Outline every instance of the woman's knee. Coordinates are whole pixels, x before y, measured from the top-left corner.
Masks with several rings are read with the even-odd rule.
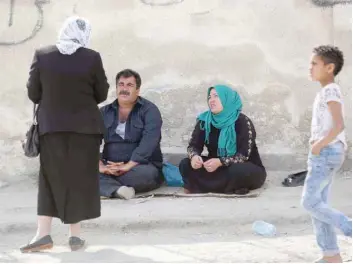
[[[256,178],[254,182],[254,186],[253,184],[252,189],[256,189],[261,188],[264,184],[266,180],[267,176],[266,172],[264,169],[263,171],[259,171]]]
[[[180,173],[183,177],[187,175],[188,171],[190,171],[191,167],[190,160],[189,158],[184,158],[179,164],[179,169]]]
[[[254,164],[250,163],[236,163],[231,165],[227,168],[227,173],[232,177],[234,181],[238,181],[240,186],[241,185],[242,185],[239,181],[241,181],[246,188],[253,189],[257,189],[261,187],[262,187],[265,182],[266,178],[266,170]]]

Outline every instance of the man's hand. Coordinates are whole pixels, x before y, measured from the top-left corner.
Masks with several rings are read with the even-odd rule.
[[[193,156],[191,160],[191,164],[192,168],[196,170],[196,169],[200,169],[201,168],[203,164],[203,160],[202,157],[198,156],[200,155],[197,155]]]
[[[206,171],[210,172],[214,172],[216,170],[221,166],[222,166],[222,164],[219,158],[213,158],[211,159],[210,159],[203,163],[204,168],[205,166]]]
[[[110,165],[105,165],[101,160],[99,163],[99,172],[103,174],[118,176],[116,168],[119,166],[125,164],[122,162],[117,162],[115,163],[107,161],[109,162],[107,163],[112,163],[115,165],[109,164]]]
[[[107,161],[107,163],[106,167],[113,170],[119,167],[120,166],[124,165],[124,162],[117,162]]]
[[[129,161],[129,162],[125,164],[122,162],[112,162],[108,161],[108,163],[107,167],[113,171],[113,174],[110,174],[116,176],[120,176],[129,171],[138,164],[139,163],[137,163],[133,161]]]

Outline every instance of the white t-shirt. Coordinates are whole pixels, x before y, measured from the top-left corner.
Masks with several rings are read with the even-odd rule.
[[[116,133],[117,134],[124,139],[125,139],[125,132],[126,126],[126,122],[122,123],[123,122],[119,122],[115,131]]]
[[[342,107],[342,114],[344,118],[344,107],[342,95],[339,86],[335,83],[330,83],[321,89],[321,91],[317,93],[313,106],[312,120],[311,127],[311,137],[309,142],[320,140],[328,134],[332,128],[333,124],[332,117],[328,107],[328,102],[333,101],[341,103]],[[345,131],[343,130],[330,144],[340,141],[344,144],[346,150],[347,149],[347,145],[345,137]]]

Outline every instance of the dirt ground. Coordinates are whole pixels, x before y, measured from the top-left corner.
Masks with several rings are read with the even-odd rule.
[[[176,198],[170,197],[146,199],[142,198],[127,201],[119,200],[102,200],[102,214],[100,218],[84,222],[82,237],[87,240],[87,248],[80,252],[70,252],[67,243],[67,226],[61,224],[59,220],[54,220],[52,236],[55,244],[53,249],[44,253],[30,254],[21,254],[18,248],[30,240],[36,229],[36,186],[33,181],[27,180],[3,185],[0,190],[0,262],[61,262],[65,263],[72,262],[208,262],[312,262],[320,255],[311,226],[311,219],[299,204],[302,187],[289,188],[281,186],[280,182],[289,172],[269,172],[268,181],[257,198]],[[352,212],[352,187],[351,172],[337,175],[332,192],[332,205],[350,216]],[[253,233],[251,226],[255,220],[262,220],[275,224],[278,234],[272,238],[261,237]],[[351,250],[352,242],[350,238],[345,238],[338,232],[341,249],[345,261],[350,261],[352,256]]]

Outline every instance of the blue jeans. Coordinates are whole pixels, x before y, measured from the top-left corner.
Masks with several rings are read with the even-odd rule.
[[[139,164],[123,175],[119,176],[113,176],[102,174],[100,174],[100,195],[107,197],[112,197],[113,193],[122,186],[133,187],[137,193],[143,192],[147,192],[159,188],[162,182],[162,179],[159,171],[154,165],[150,164]]]
[[[342,213],[332,208],[328,204],[328,198],[334,175],[341,166],[344,160],[344,147],[341,142],[337,142],[322,149],[319,155],[313,155],[310,151],[308,158],[308,173],[305,182],[302,197],[302,205],[311,215],[317,242],[322,251],[325,256],[332,256],[340,253],[337,243],[337,238],[334,227],[342,231],[344,235],[352,237],[352,219],[349,218]]]

